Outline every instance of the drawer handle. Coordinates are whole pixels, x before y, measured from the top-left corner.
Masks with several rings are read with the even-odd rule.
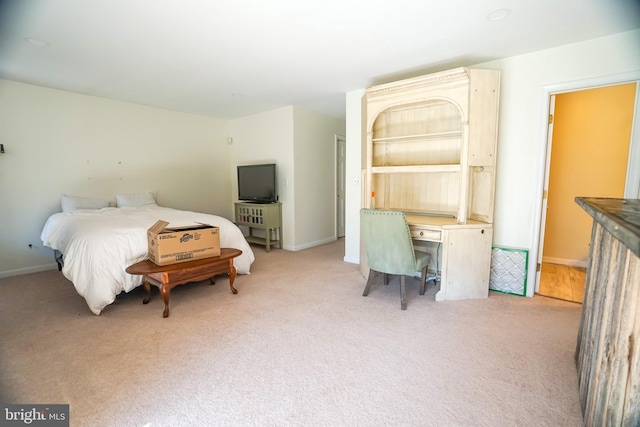
[[[424,234],[421,230],[420,232],[420,236],[423,236]]]

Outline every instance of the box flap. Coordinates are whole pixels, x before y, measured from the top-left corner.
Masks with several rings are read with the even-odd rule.
[[[153,226],[149,228],[149,231],[156,234],[160,234],[169,224],[170,223],[162,220],[158,220]]]
[[[217,228],[214,226],[209,224],[198,222],[194,222],[194,224],[175,227],[168,227],[163,231],[172,232],[183,231],[194,230],[198,230],[212,228]]]

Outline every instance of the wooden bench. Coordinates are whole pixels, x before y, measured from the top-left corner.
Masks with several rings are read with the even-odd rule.
[[[142,261],[127,267],[125,271],[130,274],[143,276],[143,285],[147,294],[142,304],[148,304],[151,294],[151,284],[157,286],[160,290],[165,306],[163,313],[163,318],[169,317],[169,310],[170,290],[177,285],[211,279],[211,284],[215,283],[214,276],[225,273],[229,275],[231,292],[237,295],[237,290],[233,287],[236,271],[232,260],[243,253],[240,249],[228,248],[222,248],[220,256],[206,258],[162,266],[158,266],[149,260]]]

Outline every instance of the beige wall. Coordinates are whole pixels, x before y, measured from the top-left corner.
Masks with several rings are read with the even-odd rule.
[[[559,94],[556,96],[551,156],[550,163],[547,207],[543,257],[544,261],[573,265],[585,265],[588,258],[592,224],[592,219],[575,202],[576,196],[622,198],[624,192],[636,91],[636,83]]]
[[[54,266],[52,249],[42,247],[40,232],[48,216],[60,210],[60,193],[79,196],[106,198],[115,202],[115,194],[156,191],[158,202],[165,206],[217,214],[230,218],[231,180],[225,121],[217,119],[104,99],[4,80],[0,80],[0,142],[4,143],[6,154],[0,154],[0,220],[3,230],[0,240],[0,277],[43,270]]]
[[[253,163],[277,163],[278,197],[282,203],[283,219],[284,247],[289,250],[299,250],[335,239],[335,170],[335,159],[334,140],[336,134],[344,134],[345,124],[344,120],[331,117],[297,106],[290,106],[229,121],[229,134],[233,139],[231,159],[232,175],[237,165]],[[233,181],[233,200],[237,200],[237,183]]]
[[[60,195],[64,193],[76,196],[107,198],[115,202],[115,194],[155,191],[159,205],[216,214],[233,220],[233,201],[237,199],[236,164],[274,162],[278,164],[278,182],[285,226],[285,249],[301,249],[326,241],[333,236],[328,231],[334,228],[335,216],[327,213],[333,197],[333,142],[335,133],[344,134],[344,120],[332,118],[298,107],[290,106],[231,121],[144,106],[8,81],[0,79],[0,142],[4,144],[6,153],[0,156],[0,221],[4,230],[0,239],[0,277],[39,271],[55,267],[52,249],[42,247],[40,232],[49,215],[60,210]],[[300,191],[301,203],[295,203],[294,185],[299,181],[299,188],[320,196],[310,201],[305,191]],[[304,216],[299,233],[296,228],[295,214]],[[296,161],[302,163],[298,169],[293,166]],[[306,227],[310,220],[315,227]]]
[[[544,177],[544,170],[541,166],[546,148],[546,112],[543,107],[548,100],[543,96],[545,87],[582,80],[640,70],[640,30],[614,35],[478,65],[502,70],[502,78],[497,165],[496,202],[494,220],[494,246],[531,249],[534,233],[539,193],[538,189]]]
[[[289,106],[232,120],[229,124],[229,135],[233,140],[230,165],[232,178],[232,201],[237,201],[237,182],[235,178],[237,172],[236,165],[267,163],[276,163],[277,187],[279,199],[282,204],[284,247],[288,249],[294,245],[293,237],[294,215],[293,201],[294,197],[293,187],[294,167],[293,148],[294,144],[293,129],[293,107]]]
[[[359,212],[362,205],[362,171],[365,167],[365,159],[363,143],[365,142],[366,129],[365,100],[366,89],[357,89],[346,94],[346,115],[347,119],[346,128],[346,177],[345,208],[346,212],[345,225],[345,262],[360,263],[360,235]]]
[[[322,115],[296,106],[294,110],[294,135],[295,229],[295,249],[302,249],[335,240],[336,236],[336,154],[335,135],[345,135],[345,124],[344,120]]]
[[[496,196],[494,222],[494,246],[532,249],[536,237],[536,208],[538,201],[538,187],[542,185],[544,171],[542,167],[546,145],[545,134],[546,130],[544,105],[547,100],[543,95],[546,87],[593,78],[640,71],[640,29],[614,35],[472,66],[479,68],[501,69],[501,91],[496,183]],[[346,252],[345,259],[355,262],[359,259],[359,185],[361,160],[360,149],[363,135],[362,124],[362,88],[347,93],[347,179],[348,185]],[[529,268],[528,283],[535,283],[535,268]],[[530,253],[530,260],[536,254]],[[528,288],[533,292],[533,285]]]

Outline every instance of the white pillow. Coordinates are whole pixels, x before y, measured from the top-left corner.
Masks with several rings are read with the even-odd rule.
[[[117,207],[121,208],[124,207],[137,207],[149,205],[157,205],[153,192],[145,192],[147,193],[134,194],[130,194],[116,195]]]
[[[67,213],[73,212],[79,209],[99,209],[109,207],[110,202],[107,200],[93,198],[89,198],[72,196],[68,196],[63,194],[61,197],[61,204],[62,212]]]

